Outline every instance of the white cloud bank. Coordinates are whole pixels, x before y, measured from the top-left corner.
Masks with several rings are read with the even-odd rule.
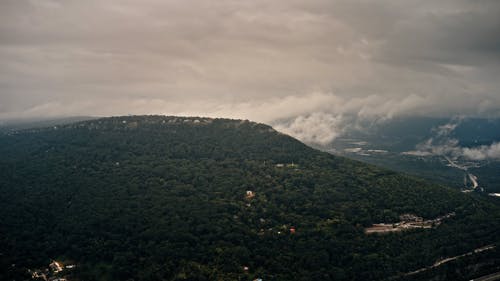
[[[496,159],[500,159],[500,142],[497,142],[487,146],[484,145],[482,146],[471,148],[463,148],[462,151],[464,157],[471,160],[479,160]]]
[[[489,145],[483,145],[475,147],[461,147],[458,140],[450,136],[453,131],[458,127],[463,119],[463,117],[460,117],[449,123],[438,127],[434,130],[436,135],[424,142],[417,145],[416,150],[404,152],[402,154],[422,157],[435,155],[440,156],[449,157],[454,160],[461,158],[474,161],[491,160],[500,160],[500,142],[495,142]]]

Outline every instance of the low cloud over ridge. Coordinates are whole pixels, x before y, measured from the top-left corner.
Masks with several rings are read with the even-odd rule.
[[[342,133],[342,120],[340,116],[335,117],[329,114],[321,113],[314,113],[307,116],[300,116],[287,123],[282,123],[275,126],[275,129],[282,132],[293,136],[306,143],[313,144],[326,145],[330,143]]]

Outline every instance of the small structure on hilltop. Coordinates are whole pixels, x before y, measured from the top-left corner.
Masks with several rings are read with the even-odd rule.
[[[293,163],[279,163],[275,164],[275,167],[278,168],[293,168],[297,169],[299,166],[299,165],[292,162]]]
[[[423,218],[415,215],[413,214],[407,213],[399,216],[400,220],[400,221],[405,222],[422,222],[423,220]]]
[[[50,265],[49,263],[49,268],[55,273],[61,272],[63,269],[63,268],[60,263],[56,262],[58,261],[53,261]]]
[[[251,199],[251,198],[255,197],[255,193],[253,191],[249,190],[247,190],[246,193],[246,197],[247,199]]]
[[[47,278],[45,274],[42,271],[38,270],[34,270],[36,271],[32,272],[32,276],[31,274],[32,279],[40,279],[47,280]]]

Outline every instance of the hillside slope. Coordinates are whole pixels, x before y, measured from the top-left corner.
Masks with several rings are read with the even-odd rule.
[[[430,265],[441,258],[458,255],[499,242],[500,214],[498,206],[477,197],[386,170],[315,150],[290,137],[277,132],[267,125],[237,120],[155,116],[132,116],[105,118],[48,128],[11,132],[0,137],[0,250],[1,280],[29,278],[26,270],[43,267],[52,260],[69,260],[77,264],[70,277],[87,280],[251,280],[258,278],[265,280],[383,280]],[[457,214],[433,229],[417,229],[383,235],[366,235],[363,228],[380,222],[397,222],[401,214],[409,213],[431,219],[452,212]],[[498,261],[498,252],[495,248],[475,262],[493,268]],[[439,273],[441,278],[448,278],[454,273],[457,280],[469,278],[451,269]]]

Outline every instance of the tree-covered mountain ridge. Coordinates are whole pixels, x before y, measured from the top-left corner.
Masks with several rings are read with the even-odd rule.
[[[27,270],[42,267],[53,259],[73,261],[78,265],[67,278],[86,280],[251,280],[259,278],[266,280],[382,280],[390,278],[427,278],[426,273],[438,278],[462,280],[498,266],[497,248],[479,254],[471,261],[460,260],[420,274],[405,277],[404,274],[433,264],[440,258],[459,255],[487,245],[498,245],[500,210],[494,202],[412,177],[315,150],[267,125],[241,120],[164,116],[128,116],[105,118],[49,127],[6,132],[0,138],[0,196],[1,264],[5,277],[22,279]],[[401,214],[414,214],[430,220],[451,212],[457,214],[434,228],[411,230],[380,235],[366,235],[364,228],[374,223],[398,221]],[[466,266],[458,262],[468,262],[475,270],[459,271]]]

